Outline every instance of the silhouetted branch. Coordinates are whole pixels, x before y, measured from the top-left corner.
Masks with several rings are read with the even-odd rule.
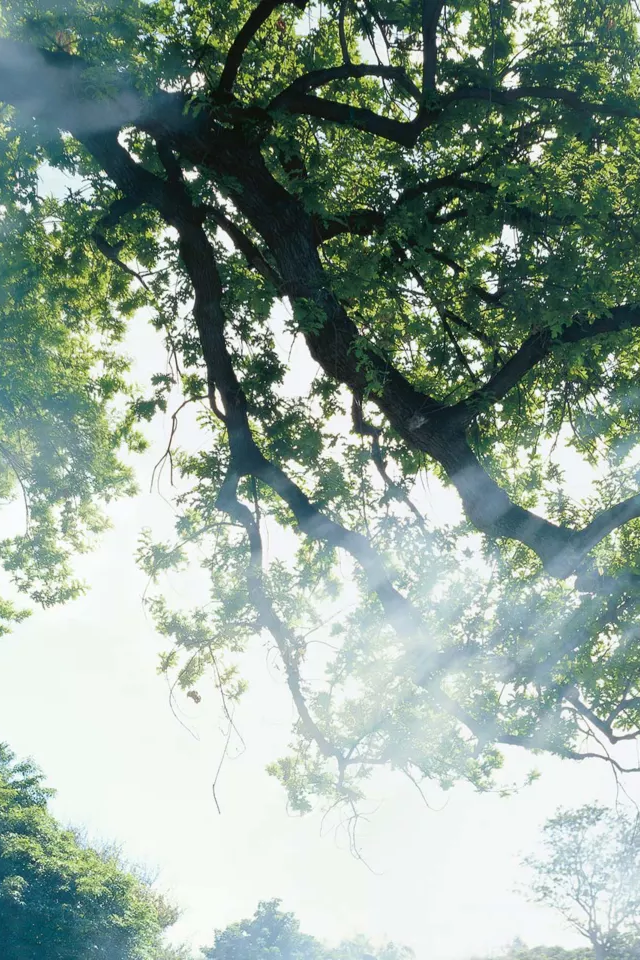
[[[299,9],[304,10],[307,4],[307,0],[260,0],[236,36],[228,52],[219,83],[219,90],[230,93],[235,82],[245,51],[259,30],[281,3],[291,3]]]
[[[338,24],[341,50],[344,63],[347,64],[351,64],[351,62],[345,28],[345,21],[346,11],[349,1],[350,0],[341,0],[341,3],[338,18]]]
[[[285,108],[297,96],[304,95],[315,89],[338,80],[355,79],[370,76],[393,80],[406,90],[418,102],[420,98],[420,91],[406,73],[405,68],[381,64],[357,64],[349,62],[339,66],[316,70],[298,78],[273,99],[267,109],[272,112]]]
[[[638,738],[638,731],[625,734],[615,734],[611,721],[602,719],[587,705],[581,701],[579,692],[576,688],[572,687],[564,692],[564,698],[573,705],[577,712],[595,728],[598,730],[613,744]]]
[[[414,516],[424,536],[428,537],[428,533],[423,516],[415,505],[402,485],[394,482],[387,472],[387,465],[383,456],[380,444],[380,435],[382,431],[368,422],[365,418],[361,402],[355,395],[352,400],[352,420],[355,432],[362,436],[369,436],[371,440],[371,458],[385,486],[389,497],[405,504]]]
[[[282,279],[278,274],[276,270],[268,261],[257,245],[217,207],[211,205],[207,205],[200,208],[214,223],[226,232],[236,247],[245,257],[248,263],[278,290],[282,287]]]

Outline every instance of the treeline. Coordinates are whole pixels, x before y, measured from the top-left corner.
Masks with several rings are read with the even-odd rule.
[[[516,940],[507,951],[482,960],[593,960],[593,951],[588,948],[580,948],[571,950],[558,946],[544,946],[528,947],[521,940]]]
[[[198,950],[168,945],[167,936],[179,913],[139,872],[127,868],[113,851],[99,851],[83,843],[77,832],[63,828],[47,809],[54,791],[47,787],[39,770],[30,761],[18,761],[6,744],[0,744],[0,955],[3,960],[195,960],[204,957],[210,960],[313,960],[409,960],[412,951],[391,944],[381,949],[373,947],[363,938],[330,949],[311,936],[301,933],[296,917],[281,910],[277,899],[259,904],[253,917],[212,933],[211,946]]]
[[[253,917],[212,932],[210,947],[171,946],[167,936],[180,913],[140,871],[127,867],[114,850],[97,850],[84,843],[77,832],[63,828],[47,809],[54,791],[45,785],[43,776],[31,761],[18,761],[6,744],[0,744],[0,957],[4,960],[257,960],[413,960],[411,949],[391,943],[383,947],[373,947],[363,936],[331,948],[302,931],[295,915],[282,911],[278,899],[259,903]],[[527,947],[519,940],[500,955],[486,960],[631,960],[640,960],[640,940],[636,935],[638,916],[637,823],[619,817],[615,821],[603,808],[589,807],[559,814],[546,825],[546,842],[552,841],[551,858],[534,864],[539,874],[532,888],[562,908],[565,918],[593,942],[589,948],[568,951],[559,947]],[[586,858],[598,863],[600,875],[589,874],[588,894],[594,898],[588,913],[594,917],[592,933],[580,927],[579,915],[570,912],[571,900],[562,900],[564,879],[582,906],[589,898],[571,878],[569,844],[577,839]],[[607,911],[609,929],[597,921],[597,909],[606,899],[608,889],[615,892],[615,901]]]

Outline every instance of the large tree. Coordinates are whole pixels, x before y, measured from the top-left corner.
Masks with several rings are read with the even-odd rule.
[[[518,745],[576,759],[608,756],[609,745],[637,736],[640,717],[637,590],[640,583],[640,503],[636,474],[640,340],[638,39],[635,6],[627,0],[328,0],[323,3],[229,0],[4,0],[0,24],[2,271],[1,459],[6,494],[17,481],[25,496],[31,527],[2,545],[4,561],[22,588],[47,603],[73,593],[68,557],[100,523],[95,507],[130,483],[116,456],[119,443],[139,444],[135,421],[151,416],[177,384],[184,401],[202,405],[200,450],[168,454],[191,486],[181,495],[177,544],[142,543],[141,560],[152,575],[183,559],[186,544],[197,543],[211,574],[211,598],[196,611],[172,611],[153,601],[159,627],[176,642],[162,663],[188,687],[205,668],[213,671],[227,701],[241,690],[233,658],[257,632],[271,634],[298,714],[294,750],[274,767],[300,810],[321,794],[353,804],[373,766],[386,764],[448,784],[463,776],[484,787],[500,760],[500,745]],[[158,371],[151,396],[130,398],[118,343],[127,316],[143,305],[168,344],[172,372]],[[424,471],[456,489],[466,518],[456,526],[425,517],[411,494]],[[330,614],[336,652],[319,687],[305,681],[309,631]],[[572,445],[600,479],[592,498],[575,503],[553,450]],[[276,331],[302,343],[317,372],[292,396],[289,355],[276,344]],[[263,537],[278,525],[289,529],[298,551],[264,563]],[[62,199],[42,198],[37,174],[43,163],[71,175]]]

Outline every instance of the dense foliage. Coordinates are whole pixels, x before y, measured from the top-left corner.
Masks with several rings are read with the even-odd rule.
[[[76,833],[61,826],[46,809],[53,792],[30,761],[18,762],[6,745],[0,745],[0,940],[5,960],[84,960],[88,955],[106,960],[193,960],[197,956],[212,960],[412,960],[412,950],[391,943],[376,948],[363,936],[332,947],[301,931],[295,915],[283,911],[278,900],[261,902],[252,917],[215,932],[212,946],[197,950],[170,947],[164,940],[165,930],[176,920],[177,912],[140,877],[124,867],[114,852],[99,852],[80,842]],[[545,830],[546,857],[528,862],[538,872],[530,890],[545,904],[560,909],[564,916],[591,940],[592,949],[568,951],[558,947],[527,948],[518,940],[501,958],[509,960],[635,960],[638,955],[638,823],[599,807],[586,807],[576,811],[563,811],[547,823]]]
[[[204,670],[212,671],[228,703],[244,688],[236,658],[260,632],[271,637],[299,715],[291,754],[273,765],[298,810],[319,798],[355,805],[374,766],[386,765],[448,785],[461,777],[487,788],[506,744],[549,751],[568,758],[609,757],[601,742],[636,736],[640,719],[637,592],[640,581],[640,500],[637,483],[639,333],[638,33],[635,7],[629,0],[282,0],[4,0],[0,19],[0,194],[2,233],[0,428],[3,495],[21,487],[30,517],[29,529],[0,545],[6,566],[20,587],[45,604],[75,593],[67,555],[100,526],[98,507],[130,483],[116,458],[121,443],[140,445],[136,424],[170,402],[200,404],[201,448],[169,452],[183,479],[176,544],[141,543],[140,560],[152,578],[188,559],[195,544],[211,577],[211,593],[195,611],[171,611],[160,598],[152,602],[159,628],[174,644],[161,663],[188,690]],[[142,398],[130,392],[117,346],[127,316],[145,304],[171,358]],[[427,476],[453,487],[465,518],[424,517],[419,484]],[[577,503],[562,470],[567,445],[600,480],[591,497]],[[68,190],[56,199],[42,196],[37,173],[44,164],[69,174]],[[304,349],[309,375],[291,369]]]
[[[539,901],[560,911],[567,921],[590,941],[597,960],[624,960],[637,954],[640,943],[640,815],[630,817],[622,811],[615,812],[597,805],[587,805],[578,809],[560,811],[544,825],[543,856],[526,861],[535,871],[531,892]]]
[[[85,960],[89,956],[106,960],[158,960],[163,954],[163,931],[177,919],[174,910],[139,878],[122,868],[115,855],[100,853],[80,843],[76,835],[60,826],[47,810],[47,802],[53,791],[43,786],[41,774],[28,762],[17,762],[5,745],[0,745],[0,938],[3,960]],[[174,956],[169,950],[165,956],[170,960]]]

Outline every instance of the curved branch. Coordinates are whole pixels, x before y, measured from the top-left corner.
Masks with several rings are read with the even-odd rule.
[[[307,0],[261,0],[251,13],[236,36],[228,52],[219,83],[219,89],[227,93],[231,92],[237,76],[245,51],[259,30],[281,3],[291,3],[302,11],[306,8]]]
[[[635,119],[640,118],[640,110],[632,105],[597,103],[583,100],[575,91],[552,87],[531,85],[510,89],[502,89],[478,87],[463,87],[442,95],[432,108],[422,110],[413,121],[400,121],[382,116],[367,108],[362,108],[296,91],[292,91],[284,98],[278,101],[278,109],[283,109],[294,115],[305,115],[329,122],[356,128],[407,147],[415,146],[421,133],[439,120],[446,108],[452,104],[468,100],[488,101],[497,106],[508,106],[523,100],[537,100],[559,102],[577,111],[587,114]]]
[[[342,753],[331,744],[312,717],[303,694],[295,653],[302,645],[278,615],[265,589],[262,576],[263,558],[262,540],[258,525],[250,509],[237,498],[237,487],[240,474],[231,466],[222,485],[216,505],[231,518],[241,524],[247,535],[249,546],[249,561],[247,575],[250,597],[257,612],[260,626],[269,631],[276,642],[286,673],[288,687],[297,710],[301,725],[306,737],[315,742],[323,757],[336,759],[341,771],[345,762]]]
[[[551,742],[545,738],[544,734],[512,734],[500,730],[497,724],[477,719],[440,689],[436,694],[436,699],[445,710],[460,721],[478,740],[478,753],[487,743],[495,743],[507,746],[518,746],[533,751],[541,751],[553,754],[562,758],[574,760],[597,759],[605,760],[620,773],[640,772],[640,765],[633,767],[624,767],[616,760],[605,752],[604,754],[588,751],[582,752]],[[628,739],[637,739],[637,733]]]
[[[638,738],[638,731],[627,734],[618,735],[614,733],[611,721],[602,719],[589,707],[580,700],[579,690],[572,688],[564,692],[565,698],[585,720],[602,733],[614,745],[622,741],[636,739]]]
[[[405,122],[382,116],[369,109],[331,100],[313,95],[299,93],[292,91],[283,99],[275,98],[270,111],[282,110],[292,115],[303,115],[354,128],[408,147],[414,147],[420,134],[440,117],[441,110],[426,111],[414,120]]]
[[[287,108],[288,103],[297,96],[306,94],[313,90],[338,80],[355,79],[371,76],[395,81],[402,87],[418,102],[420,101],[420,91],[407,74],[404,68],[385,64],[357,64],[350,62],[339,66],[316,70],[297,78],[271,101],[267,108],[270,112]]]
[[[574,91],[543,85],[527,85],[505,89],[475,86],[457,89],[442,97],[445,104],[468,100],[488,101],[495,105],[507,106],[526,99],[560,102],[578,111],[609,117],[640,118],[640,110],[634,105],[598,103],[584,100]]]
[[[612,532],[633,519],[640,517],[640,494],[636,494],[601,512],[582,530],[581,537],[585,551],[588,552]]]
[[[609,723],[616,719],[619,715],[627,710],[636,710],[640,708],[640,697],[635,697],[627,698],[625,697],[615,708],[608,717]]]

